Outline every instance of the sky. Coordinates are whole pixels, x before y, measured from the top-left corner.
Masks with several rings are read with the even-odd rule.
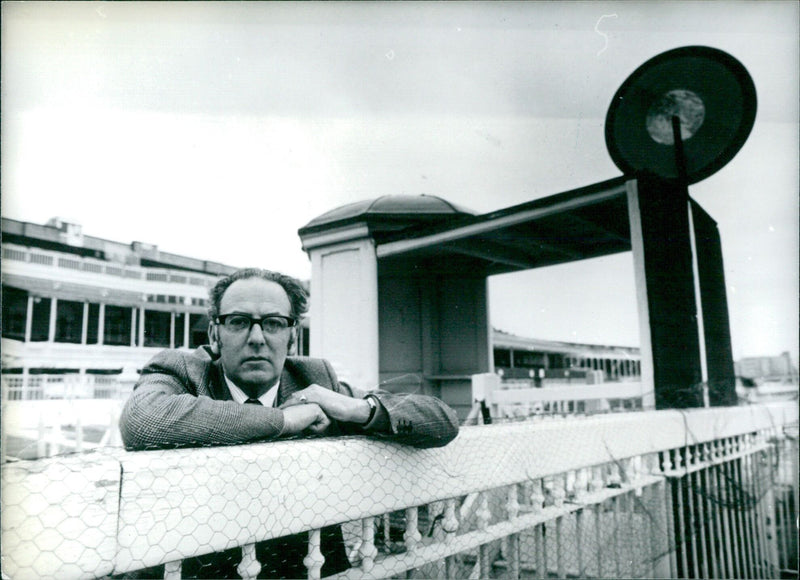
[[[143,241],[165,251],[237,266],[266,267],[307,279],[312,271],[296,231],[315,217],[343,204],[386,195],[435,195],[481,214],[619,176],[603,141],[605,117],[614,92],[637,67],[660,52],[686,45],[708,45],[728,52],[747,68],[757,88],[758,110],[753,131],[736,157],[714,175],[690,187],[690,193],[719,223],[735,359],[790,352],[796,365],[798,348],[799,55],[799,3],[792,1],[711,1],[697,2],[225,2],[221,3],[169,2],[2,2],[1,215],[40,224],[56,216],[82,225],[84,234],[122,242]],[[490,319],[495,328],[534,338],[632,346],[640,344],[631,253],[490,278]]]

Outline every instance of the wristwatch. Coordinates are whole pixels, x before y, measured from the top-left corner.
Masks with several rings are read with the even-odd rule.
[[[364,398],[370,406],[370,410],[368,418],[361,426],[365,426],[369,424],[374,418],[377,411],[378,403],[376,399],[373,395],[368,395]]]

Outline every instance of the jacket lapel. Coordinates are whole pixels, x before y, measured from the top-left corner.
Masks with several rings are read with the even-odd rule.
[[[233,400],[232,396],[225,380],[223,371],[218,359],[211,362],[209,370],[209,390],[213,399],[218,400]]]
[[[284,365],[284,369],[281,375],[280,383],[276,400],[276,407],[281,404],[293,393],[304,388],[306,385],[301,384],[296,376],[290,369],[291,364],[288,359]]]

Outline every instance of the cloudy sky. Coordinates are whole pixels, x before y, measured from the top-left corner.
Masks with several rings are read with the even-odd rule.
[[[41,224],[55,215],[82,224],[85,234],[125,242],[137,240],[157,244],[161,250],[235,265],[268,267],[306,278],[311,274],[308,257],[302,252],[296,230],[318,215],[345,203],[391,194],[433,194],[483,213],[621,175],[606,151],[603,128],[608,105],[619,85],[643,62],[664,51],[684,45],[708,45],[727,51],[748,68],[759,95],[755,127],[740,153],[717,174],[691,187],[691,195],[720,223],[735,357],[798,352],[798,65],[798,2],[784,1],[632,2],[584,2],[132,3],[2,2],[2,215]],[[639,345],[631,255],[624,255],[499,277],[490,281],[493,326],[525,336],[610,344]]]

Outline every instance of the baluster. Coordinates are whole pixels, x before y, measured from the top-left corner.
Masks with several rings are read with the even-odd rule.
[[[406,508],[406,529],[404,535],[404,540],[407,553],[412,554],[414,553],[421,539],[421,535],[418,526],[418,508],[416,507]]]
[[[491,512],[489,508],[488,497],[487,492],[480,492],[479,497],[479,505],[477,510],[476,510],[477,526],[479,530],[487,530],[491,516]]]
[[[534,540],[535,562],[535,566],[536,578],[543,580],[547,577],[544,537],[544,528],[545,524],[540,524],[534,527]]]
[[[585,512],[584,509],[580,509],[575,513],[576,537],[576,551],[577,555],[578,577],[581,578],[585,578],[586,576],[584,569],[583,548],[583,532]]]
[[[509,573],[512,578],[519,578],[520,574],[519,549],[519,534],[510,534],[507,538],[507,558],[509,566]],[[516,484],[513,484],[508,487],[506,508],[509,522],[517,518],[520,510],[518,500],[518,490]]]
[[[377,549],[374,540],[375,530],[373,517],[367,517],[362,520],[362,540],[360,550],[362,572],[368,572],[374,567],[374,560],[377,554]]]
[[[565,486],[566,488],[566,482],[565,478],[561,477],[554,478],[552,490],[553,503],[555,507],[562,507],[566,496]]]
[[[479,506],[476,512],[477,526],[478,530],[487,530],[489,525],[491,514],[488,502],[488,496],[486,492],[481,492],[479,498]],[[482,544],[479,549],[480,567],[480,578],[490,578],[491,566],[489,544]]]
[[[608,465],[604,473],[605,477],[605,482],[606,486],[619,487],[621,484],[621,470],[618,462],[616,461]]]
[[[644,467],[644,461],[642,456],[637,456],[632,458],[633,474],[633,480],[635,481],[639,479],[643,476],[645,470]]]
[[[673,466],[671,458],[671,454],[669,450],[661,452],[661,463],[662,473],[666,473],[670,472],[673,468]]]
[[[693,577],[699,578],[708,576],[701,576],[701,566],[704,561],[700,556],[697,531],[698,527],[697,522],[697,515],[698,513],[696,491],[695,478],[693,473],[688,473],[683,477],[687,483],[687,503],[689,515],[689,520],[687,532],[689,535],[689,543],[691,551],[693,568]],[[686,462],[688,470],[691,461],[688,456]],[[687,453],[690,453],[688,446]]]
[[[456,511],[455,507],[456,499],[449,499],[445,501],[444,517],[442,521],[442,528],[445,533],[445,544],[452,544],[455,540],[456,532],[458,528],[458,520],[456,516]],[[445,560],[445,572],[447,578],[453,578],[457,569],[456,565],[455,556],[448,556]]]
[[[391,543],[391,523],[390,514],[389,513],[382,515],[382,526],[383,530],[384,546],[389,550]]]
[[[575,483],[577,478],[576,471],[571,470],[565,473],[564,478],[565,497],[569,498],[574,497],[575,489]]]
[[[709,468],[707,479],[709,483],[713,500],[709,502],[710,508],[714,516],[714,522],[717,532],[717,537],[712,542],[712,547],[717,555],[719,568],[718,577],[732,577],[733,573],[730,567],[730,548],[727,541],[728,536],[724,509],[724,499],[719,483],[719,474],[721,459],[719,455],[719,441],[715,440],[711,446],[711,452],[713,459],[713,465]]]
[[[632,467],[631,460],[630,458],[626,458],[620,460],[616,462],[617,468],[619,475],[619,479],[620,487],[631,482],[633,478],[631,473]]]
[[[602,523],[604,507],[604,503],[598,503],[593,506],[595,529],[595,551],[597,571],[595,576],[599,578],[603,578],[603,551],[605,547],[602,541]]]
[[[237,567],[238,574],[244,579],[255,579],[261,571],[261,566],[256,557],[256,544],[247,544],[242,546],[242,559]],[[180,578],[179,574],[176,578]]]
[[[615,570],[615,578],[622,578],[621,571],[621,558],[619,537],[620,523],[619,519],[620,507],[620,500],[619,496],[616,496],[611,499],[613,511],[613,546]]]
[[[684,454],[682,449],[679,448],[674,450],[674,469],[677,471],[681,471],[684,466]]]
[[[626,507],[628,511],[628,529],[632,530],[636,529],[636,497],[641,497],[643,493],[643,488],[639,487],[630,492],[626,493],[627,503]],[[634,548],[633,542],[625,542],[625,547],[628,553],[628,561],[630,568],[629,577],[634,578],[641,577],[641,574],[637,573],[636,567],[641,561],[637,562],[636,557],[638,550]]]
[[[602,466],[593,466],[592,469],[592,480],[590,484],[590,488],[592,492],[597,492],[603,489],[604,485],[603,476],[603,470]]]
[[[646,453],[638,457],[638,471],[641,477],[652,473],[652,468],[653,464],[652,453]]]
[[[518,501],[518,492],[516,484],[512,484],[508,487],[507,496],[507,500],[506,507],[509,521],[514,519],[519,515],[520,507]]]
[[[445,537],[445,542],[450,543],[454,540],[456,531],[457,531],[459,523],[456,514],[456,499],[449,499],[445,501],[444,516],[442,522],[443,529],[447,535]]]
[[[735,498],[731,490],[731,483],[728,478],[731,463],[726,456],[726,461],[723,461],[718,468],[718,483],[721,490],[722,505],[724,522],[726,529],[726,545],[731,572],[729,578],[742,577],[744,573],[739,560],[740,553],[739,544],[739,531],[738,524],[734,509]],[[723,454],[731,450],[730,446],[731,438],[722,441]]]
[[[558,578],[566,578],[566,573],[564,563],[563,528],[563,524],[564,516],[556,518],[556,561]]]
[[[321,551],[321,530],[317,529],[315,530],[310,530],[308,536],[308,552],[306,556],[303,560],[303,564],[306,566],[308,573],[308,579],[317,580],[321,577],[321,569],[324,563],[325,559]]]
[[[645,471],[643,465],[644,460],[642,456],[637,456],[631,459],[631,466],[632,472],[631,476],[634,483],[639,482],[643,476]],[[641,485],[637,485],[634,490],[634,495],[637,497],[642,497],[643,493],[643,488]],[[633,497],[631,497],[631,510],[633,511],[635,501]]]
[[[663,467],[661,462],[662,460],[662,455],[659,453],[653,453],[652,456],[651,473],[656,474],[662,474]],[[668,455],[668,452],[665,453]]]
[[[181,580],[182,560],[176,560],[178,561],[167,562],[165,563],[164,574],[164,580]]]
[[[588,477],[586,469],[582,468],[577,471],[573,488],[573,496],[576,502],[583,502],[586,492],[588,484]]]
[[[541,513],[544,506],[545,496],[543,490],[543,483],[541,479],[537,479],[532,482],[532,490],[530,500],[534,513]]]
[[[443,529],[443,524],[442,520],[443,516],[444,506],[442,501],[435,501],[430,504],[428,509],[430,520],[433,524],[432,531],[432,536],[436,544],[440,545],[444,543],[444,539],[445,533]],[[441,559],[435,561],[434,565],[435,569],[431,576],[439,578],[446,576],[445,564]]]

